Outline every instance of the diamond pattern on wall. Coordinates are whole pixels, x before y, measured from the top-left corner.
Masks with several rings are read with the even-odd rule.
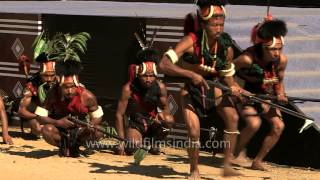
[[[19,38],[16,38],[16,39],[11,48],[12,51],[16,57],[17,58],[21,56],[24,51],[24,48]]]
[[[23,93],[23,89],[24,89],[21,83],[19,82],[21,81],[17,81],[16,85],[15,86],[12,91],[15,97],[17,98],[21,97]]]

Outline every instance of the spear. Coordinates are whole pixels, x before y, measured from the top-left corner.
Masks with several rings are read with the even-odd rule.
[[[287,96],[289,102],[290,101],[297,103],[310,102],[320,102],[320,99],[316,98],[311,98],[301,97]],[[276,100],[277,98],[276,96],[268,95],[261,94],[257,94],[256,96],[262,99],[269,100]]]
[[[274,108],[278,108],[281,111],[296,117],[302,119],[306,120],[305,121],[304,125],[301,127],[299,133],[303,132],[304,130],[308,128],[314,124],[314,120],[313,118],[297,112],[282,106],[271,102],[267,101],[255,96],[256,95],[249,95],[244,93],[240,93],[241,95],[250,100],[254,102],[267,104],[268,105]],[[231,89],[228,87],[222,84],[217,80],[213,81],[208,81],[208,83],[220,89],[229,93],[231,92]]]

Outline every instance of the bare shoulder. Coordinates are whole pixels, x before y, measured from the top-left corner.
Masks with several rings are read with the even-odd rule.
[[[0,96],[0,108],[4,107],[4,104],[2,96]]]
[[[228,53],[233,53],[234,51],[232,47],[228,47],[227,49]]]
[[[160,81],[157,81],[159,86],[162,91],[163,89],[166,90],[166,85]]]
[[[242,54],[238,57],[235,59],[234,58],[234,62],[235,64],[237,69],[246,68],[250,68],[253,62],[252,56],[251,55],[247,53],[244,53]]]
[[[128,82],[127,83],[123,85],[122,90],[122,92],[131,92],[131,86],[130,88],[131,84],[132,83]]]
[[[131,82],[128,82],[122,86],[121,98],[122,100],[127,99],[129,99],[131,95],[131,91],[132,93],[131,89],[130,85],[131,87]]]
[[[193,39],[192,35],[188,34],[190,35],[186,35],[179,41],[184,43],[193,44],[194,43],[194,39]]]
[[[285,65],[287,63],[288,59],[286,55],[282,53],[280,57],[280,63],[284,63]]]
[[[189,52],[192,53],[193,48],[194,40],[191,35],[187,35],[183,37],[178,43],[175,48],[176,53],[180,54],[181,53]]]
[[[245,53],[239,56],[244,63],[248,64],[252,64],[253,60],[252,55],[248,53]]]
[[[127,83],[123,85],[122,90],[122,95],[130,95],[131,93],[131,84],[132,83],[128,82]]]
[[[160,89],[161,96],[167,96],[167,89],[165,84],[159,81],[157,81]]]
[[[227,59],[229,62],[233,62],[232,61],[234,57],[234,51],[232,47],[228,47],[227,50]]]
[[[97,104],[97,100],[95,95],[89,90],[87,89],[85,89],[83,90],[81,95],[85,103],[86,101],[88,105],[95,105]]]
[[[90,98],[96,98],[94,94],[89,90],[88,89],[84,89],[82,93],[85,97]]]

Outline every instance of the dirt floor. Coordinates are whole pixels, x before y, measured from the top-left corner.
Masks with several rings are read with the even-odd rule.
[[[57,148],[49,145],[43,140],[28,140],[21,138],[21,134],[14,130],[9,131],[14,137],[14,145],[11,146],[3,144],[0,145],[0,179],[5,180],[30,179],[34,180],[59,179],[77,180],[88,179],[92,179],[96,180],[103,179],[128,179],[132,180],[141,179],[186,179],[189,167],[186,151],[181,149],[166,148],[162,150],[166,153],[158,156],[152,155],[147,155],[140,165],[133,165],[133,156],[119,156],[113,155],[111,151],[105,150],[96,152],[88,157],[70,158],[62,158],[58,156]],[[320,170],[302,168],[298,168],[267,164],[270,172],[265,172],[252,170],[247,167],[243,167],[235,166],[237,170],[245,175],[241,177],[231,178],[225,178],[221,177],[221,167],[222,157],[218,155],[214,159],[209,153],[201,153],[200,164],[200,170],[202,179],[243,179],[247,180],[254,179],[273,179],[277,180],[294,179],[316,180],[320,179]]]

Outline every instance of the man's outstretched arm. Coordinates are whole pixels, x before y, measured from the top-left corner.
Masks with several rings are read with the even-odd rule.
[[[130,84],[128,83],[124,85],[122,89],[122,93],[120,99],[119,99],[117,108],[116,113],[116,120],[115,124],[117,132],[119,137],[124,138],[125,138],[125,132],[124,121],[124,117],[127,107],[131,92],[130,88]]]

